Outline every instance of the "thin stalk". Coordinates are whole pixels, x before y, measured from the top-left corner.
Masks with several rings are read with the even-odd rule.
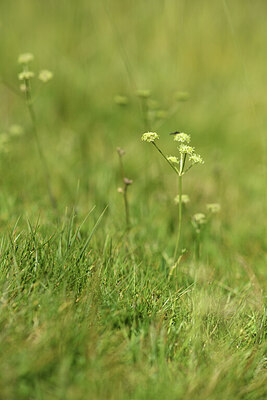
[[[123,191],[124,206],[125,210],[125,214],[126,230],[128,231],[130,228],[130,216],[128,199],[127,194],[127,190],[130,183],[130,181],[126,178],[125,174],[124,169],[122,158],[124,154],[124,153],[121,149],[117,149],[118,154],[119,158],[120,167],[122,180],[124,182]]]
[[[152,143],[159,152],[167,162],[170,166],[176,173],[176,174],[180,174],[179,173],[176,167],[171,163],[160,149],[155,142],[152,142]]]
[[[57,211],[57,203],[52,191],[50,181],[51,181],[48,167],[41,144],[39,139],[37,126],[36,115],[33,106],[32,98],[31,93],[31,89],[29,80],[25,80],[24,82],[26,87],[26,102],[31,120],[32,121],[33,131],[34,136],[37,148],[39,155],[43,168],[45,178],[48,192],[51,204],[54,210]]]
[[[176,262],[178,252],[180,241],[181,234],[182,220],[182,175],[179,175],[178,181],[179,191],[179,209],[178,214],[179,212],[178,230],[176,245],[175,249],[174,258],[174,262]]]

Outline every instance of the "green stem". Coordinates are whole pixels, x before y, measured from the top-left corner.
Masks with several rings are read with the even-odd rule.
[[[29,80],[25,80],[26,92],[26,102],[32,123],[33,127],[33,131],[36,144],[40,159],[42,164],[45,177],[46,181],[47,188],[51,204],[54,210],[57,211],[57,204],[51,188],[50,180],[50,175],[47,163],[44,154],[39,138],[38,133],[37,126],[36,117],[32,102],[31,91]]]
[[[179,175],[179,196],[179,214],[178,231],[176,245],[175,249],[174,258],[174,262],[176,263],[180,240],[181,235],[182,219],[182,175]]]
[[[177,168],[171,163],[160,149],[155,142],[152,142],[152,143],[156,148],[162,156],[167,162],[170,166],[176,173],[177,174],[179,174]]]

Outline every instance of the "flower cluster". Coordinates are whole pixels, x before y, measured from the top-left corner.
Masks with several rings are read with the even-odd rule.
[[[190,202],[190,199],[188,195],[186,194],[182,194],[181,199],[182,204],[186,204]],[[179,195],[177,195],[174,199],[175,204],[179,204]]]
[[[168,156],[167,159],[169,161],[172,163],[177,163],[177,165],[180,161],[177,157],[173,156]]]
[[[33,71],[29,70],[29,63],[34,60],[34,56],[30,53],[22,53],[18,58],[18,63],[22,65],[22,70],[18,75],[18,79],[23,82],[20,86],[20,90],[23,92],[27,92],[29,88],[29,83],[30,79],[34,78],[35,74]],[[44,69],[39,72],[38,77],[43,83],[45,83],[49,81],[53,78],[53,74],[51,71]]]
[[[185,133],[180,132],[180,133],[175,134],[174,138],[174,142],[175,141],[182,143],[188,143],[186,144],[190,143],[191,138],[189,137],[191,136]]]
[[[178,148],[178,149],[181,154],[185,154],[192,155],[194,154],[194,147],[188,146],[190,145],[181,144]]]
[[[147,132],[142,135],[141,140],[145,142],[153,142],[157,139],[159,139],[159,135],[155,132]]]

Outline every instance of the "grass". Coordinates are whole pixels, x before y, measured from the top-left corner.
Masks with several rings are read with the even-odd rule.
[[[266,100],[265,47],[267,32],[265,25],[266,6],[265,2],[229,1],[204,2],[194,1],[79,2],[41,2],[16,0],[16,7],[7,0],[2,0],[0,7],[0,79],[6,84],[0,84],[0,132],[7,132],[11,125],[20,124],[25,134],[9,140],[9,153],[1,152],[0,209],[0,327],[0,399],[114,399],[118,400],[163,399],[229,399],[262,400],[266,398],[266,227],[264,223],[266,216]],[[191,96],[158,126],[148,128],[159,132],[166,154],[172,154],[173,144],[167,133],[179,130],[190,133],[194,144],[205,160],[205,165],[188,172],[182,191],[192,199],[183,212],[183,231],[181,247],[188,249],[177,269],[170,274],[177,233],[178,211],[173,201],[177,191],[173,184],[173,173],[164,160],[139,140],[147,124],[136,89],[149,89],[160,110],[172,109],[176,90],[189,92]],[[54,73],[54,79],[42,88],[33,80],[34,107],[38,128],[38,135],[50,173],[51,190],[57,202],[57,212],[51,207],[45,174],[41,166],[25,101],[12,90],[18,88],[17,55],[30,50],[35,56],[33,67],[36,71],[47,68]],[[215,216],[202,233],[200,258],[195,259],[195,233],[191,223],[192,214],[205,212],[206,203],[221,203],[221,213]],[[126,176],[134,180],[127,194],[131,228],[126,234],[123,198],[116,188],[122,184],[116,146],[126,150],[123,160]],[[121,107],[113,102],[116,95],[127,96],[129,104]]]

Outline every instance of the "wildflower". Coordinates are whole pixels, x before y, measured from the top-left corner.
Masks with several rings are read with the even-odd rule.
[[[21,64],[28,64],[31,60],[32,62],[34,58],[33,54],[29,53],[24,53],[20,55],[19,55],[18,59],[18,63]]]
[[[137,92],[137,96],[141,98],[146,98],[150,97],[151,93],[150,90],[138,90]]]
[[[174,135],[174,141],[176,141],[182,143],[190,143],[190,139],[191,141],[190,135],[181,132]]]
[[[141,140],[145,142],[153,142],[157,139],[159,139],[159,135],[155,132],[147,132],[142,135]]]
[[[206,205],[208,211],[214,214],[220,212],[221,208],[220,204],[218,203],[211,203]]]
[[[182,204],[186,204],[190,202],[190,199],[188,195],[186,194],[182,194],[181,199]],[[174,199],[175,204],[179,204],[179,195],[177,195]]]
[[[19,125],[18,125],[15,124],[10,126],[9,131],[10,135],[15,136],[19,136],[23,134],[23,128]]]
[[[169,156],[168,155],[167,160],[173,163],[177,163],[177,165],[180,161],[177,157],[173,156]]]
[[[178,149],[180,153],[185,154],[187,154],[192,155],[194,152],[194,148],[190,146],[183,144],[181,144]]]
[[[193,217],[193,221],[198,225],[202,225],[206,223],[207,222],[206,219],[206,215],[203,213],[196,213]]]
[[[195,164],[199,163],[200,164],[204,164],[204,161],[201,156],[194,153],[190,155],[189,160],[193,162]]]
[[[122,106],[126,106],[128,103],[128,98],[125,96],[120,95],[116,95],[114,98],[114,102],[118,105]]]
[[[45,83],[52,79],[53,77],[53,73],[51,71],[47,70],[41,70],[39,73],[39,77],[38,75],[39,80],[40,80]]]
[[[123,193],[123,189],[120,187],[117,188],[118,193]]]
[[[34,77],[34,73],[31,71],[21,71],[23,72],[19,73],[18,78],[20,80],[28,80]]]

